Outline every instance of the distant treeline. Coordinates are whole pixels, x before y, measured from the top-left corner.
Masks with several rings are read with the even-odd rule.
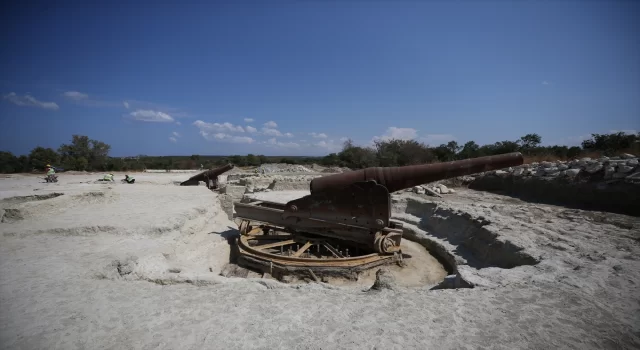
[[[356,146],[350,139],[345,142],[341,151],[322,157],[276,156],[253,155],[213,156],[196,155],[186,156],[157,156],[109,157],[111,146],[83,135],[73,135],[70,144],[63,144],[56,150],[50,148],[36,147],[27,155],[16,156],[9,152],[0,152],[0,173],[36,172],[43,171],[47,164],[66,170],[87,171],[141,171],[147,169],[206,169],[229,163],[239,166],[257,166],[266,163],[309,164],[317,163],[326,166],[336,166],[354,168],[361,168],[375,166],[398,166],[447,161],[520,151],[530,160],[545,160],[568,159],[585,156],[613,155],[624,152],[640,154],[640,133],[634,134],[620,132],[608,134],[592,134],[591,138],[582,142],[581,147],[553,146],[541,146],[541,137],[536,134],[528,134],[515,141],[503,141],[481,146],[472,141],[460,145],[454,141],[434,147],[412,140],[377,140],[372,147]]]

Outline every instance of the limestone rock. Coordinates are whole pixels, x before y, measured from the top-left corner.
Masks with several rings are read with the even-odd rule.
[[[556,167],[548,167],[550,168],[545,168],[544,170],[545,174],[551,174],[556,173],[560,170]]]
[[[512,174],[514,176],[522,176],[525,170],[526,169],[521,168],[517,168],[517,170],[516,168]]]
[[[636,156],[631,154],[625,153],[626,154],[622,154],[621,153],[620,158],[624,159],[628,159],[637,158]]]
[[[635,167],[639,165],[638,159],[632,159],[628,161],[627,160],[626,165],[627,165],[631,167]]]
[[[626,176],[625,180],[626,182],[635,183],[640,183],[640,172],[636,172],[628,176]]]
[[[612,177],[615,172],[615,168],[613,166],[609,166],[605,168],[605,179],[609,179],[612,178]]]
[[[618,167],[618,172],[621,173],[626,173],[631,172],[634,168],[630,166],[624,165]]]
[[[438,184],[437,187],[438,188],[440,193],[442,194],[446,194],[450,192],[448,188],[444,185],[442,184]]]
[[[435,192],[434,188],[428,187],[430,186],[422,185],[422,187],[425,191],[425,194],[432,196],[439,197],[441,198],[442,196],[439,194]]]
[[[569,169],[565,171],[565,175],[572,177],[574,177],[582,170],[578,169]]]
[[[414,187],[413,188],[413,192],[417,194],[425,194],[425,189],[420,186],[416,186]]]
[[[590,165],[585,169],[588,173],[592,174],[597,172],[603,169],[603,165],[599,163],[595,163],[595,164]]]
[[[566,164],[560,164],[556,167],[559,168],[557,169],[561,171],[566,170],[569,168]]]
[[[397,289],[394,276],[391,273],[387,268],[380,268],[376,273],[376,279],[373,285],[370,290],[385,290],[383,289],[393,290]]]

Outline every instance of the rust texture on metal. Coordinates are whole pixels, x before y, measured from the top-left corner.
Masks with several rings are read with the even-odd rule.
[[[523,164],[523,157],[520,152],[499,155],[474,158],[449,162],[398,167],[375,167],[352,171],[340,174],[331,175],[317,178],[311,181],[310,189],[312,193],[322,192],[327,190],[344,188],[354,183],[372,180],[386,187],[389,193],[430,182],[466,175],[516,166]]]
[[[294,215],[285,215],[285,209],[288,206],[283,205],[279,208],[274,206],[268,207],[261,205],[265,203],[234,203],[234,208],[236,212],[234,217],[243,220],[250,221],[250,224],[240,220],[239,226],[241,234],[247,234],[252,231],[252,227],[261,225],[265,227],[269,227],[286,232],[302,232],[312,234],[321,237],[327,237],[352,242],[373,251],[376,250],[376,241],[375,232],[380,231],[384,235],[401,235],[402,229],[398,223],[394,223],[388,227],[384,227],[370,228],[355,222],[355,220],[329,220],[326,218],[311,217],[298,217]],[[389,246],[389,252],[394,250]]]
[[[269,266],[270,272],[276,265],[284,271],[296,269],[361,269],[388,263],[403,255],[400,249],[403,231],[401,223],[391,220],[391,192],[434,181],[519,165],[524,162],[521,153],[511,153],[496,156],[484,157],[444,163],[388,168],[370,168],[313,179],[311,183],[311,194],[284,204],[261,201],[250,203],[234,203],[234,218],[240,219],[239,260],[255,267]]]
[[[204,171],[198,174],[193,176],[179,185],[184,186],[197,185],[201,181],[207,182],[210,179],[214,179],[214,181],[217,181],[216,177],[234,168],[234,165],[229,163],[225,165],[218,168],[213,169]]]
[[[292,217],[307,218],[358,226],[379,230],[388,226],[391,213],[390,197],[386,188],[372,181],[353,184],[340,190],[328,190],[290,201],[285,207],[284,218]]]
[[[393,262],[399,256],[395,255],[382,255],[367,251],[359,255],[357,249],[352,246],[351,252],[348,248],[335,245],[339,240],[333,240],[322,237],[313,237],[302,234],[285,234],[280,233],[273,235],[256,235],[246,234],[239,236],[237,240],[240,256],[248,257],[255,262],[261,262],[265,266],[269,264],[275,264],[281,267],[292,268],[308,268],[312,269],[333,268],[349,268],[371,266]],[[267,224],[252,228],[252,230],[270,228]]]

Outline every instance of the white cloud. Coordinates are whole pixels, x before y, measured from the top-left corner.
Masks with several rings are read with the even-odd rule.
[[[88,96],[87,94],[76,91],[68,91],[62,94],[67,98],[74,100],[83,100],[88,98]]]
[[[446,143],[453,140],[456,140],[455,136],[451,134],[427,134],[421,139],[428,145],[437,146],[441,144]]]
[[[411,140],[417,138],[417,130],[412,128],[407,128],[389,127],[383,135],[379,136],[374,136],[372,141],[378,140],[387,141],[392,139],[403,140]]]
[[[255,120],[252,118],[244,118],[244,121],[247,123],[251,123]]]
[[[151,110],[137,110],[129,114],[134,119],[139,121],[150,122],[172,122],[175,120],[168,114],[163,112]]]
[[[262,129],[262,133],[267,136],[282,136],[282,134],[279,130],[271,128],[266,128],[266,127]]]
[[[120,102],[116,101],[109,101],[101,99],[90,98],[88,94],[76,91],[67,91],[62,94],[65,98],[72,101],[77,104],[89,107],[118,107],[124,105],[126,109],[129,109],[129,104],[125,101]]]
[[[177,121],[174,123],[179,126],[181,125],[181,122]]]
[[[350,138],[344,137],[343,137],[339,139],[341,142],[345,142]]]
[[[313,146],[325,149],[328,151],[337,151],[341,149],[343,144],[337,143],[333,140],[322,140],[318,142],[313,144]]]
[[[289,137],[290,138],[295,136],[291,133],[288,132],[284,134],[285,137]]]
[[[308,134],[315,138],[325,138],[329,137],[327,135],[323,133],[318,133],[312,132]]]
[[[271,138],[266,141],[266,144],[279,147],[286,148],[300,148],[300,146],[298,143],[292,142],[280,142],[275,139],[277,138]]]
[[[181,137],[181,135],[177,132],[175,131],[171,134],[176,137]]]
[[[209,133],[215,133],[238,132],[245,132],[244,128],[240,126],[236,126],[232,124],[227,122],[223,123],[208,123],[200,120],[196,120],[193,124],[202,131]]]
[[[251,126],[246,126],[245,129],[247,132],[252,133],[256,133],[257,131],[257,129]]]
[[[155,103],[130,99],[125,100],[127,101],[115,101],[111,102],[105,101],[94,101],[94,104],[106,107],[116,107],[125,106],[125,108],[133,110],[151,110],[163,112],[172,116],[172,118],[177,118],[188,117],[188,113],[185,112],[177,108]]]
[[[169,139],[172,143],[176,143],[177,141],[178,140],[174,137],[169,137]]]
[[[250,137],[242,136],[235,136],[223,133],[209,133],[205,131],[200,131],[200,133],[205,139],[212,140],[234,143],[245,143],[250,144],[256,141]]]
[[[278,125],[273,121],[269,121],[265,123],[264,122],[264,127],[267,128],[272,129],[277,128]]]
[[[45,109],[58,110],[59,106],[54,102],[46,102],[40,101],[35,98],[29,94],[22,96],[17,95],[14,91],[2,97],[5,99],[19,106],[28,106],[37,107]]]

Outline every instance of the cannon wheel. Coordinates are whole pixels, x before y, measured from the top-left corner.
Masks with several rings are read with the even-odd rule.
[[[240,255],[258,264],[272,269],[274,265],[286,270],[309,269],[320,273],[324,269],[349,268],[370,268],[374,266],[395,262],[402,259],[402,252],[391,255],[385,255],[374,252],[369,249],[353,245],[349,242],[330,238],[299,233],[284,232],[277,228],[266,225],[253,225],[247,220],[243,220],[240,225],[241,234],[237,241]]]

